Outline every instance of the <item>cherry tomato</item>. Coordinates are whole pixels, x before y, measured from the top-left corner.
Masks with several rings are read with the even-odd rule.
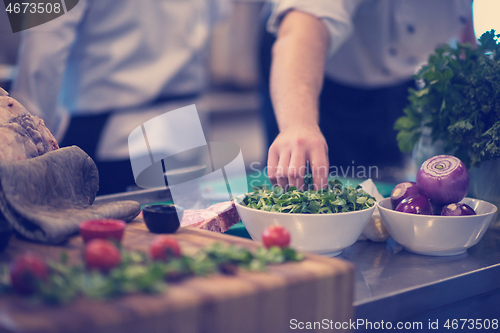
[[[48,268],[44,260],[37,255],[29,253],[16,258],[10,266],[10,274],[12,286],[15,291],[22,294],[31,294],[36,291],[38,283],[47,279],[48,273]]]
[[[151,257],[155,260],[165,260],[169,259],[173,257],[181,257],[181,250],[179,244],[175,238],[164,235],[157,235],[153,240],[150,247],[150,253]]]
[[[119,265],[121,261],[121,256],[120,252],[116,246],[111,242],[107,240],[101,239],[93,239],[86,244],[84,252],[84,257],[86,264],[89,269],[96,269],[102,271],[107,271]]]
[[[290,235],[287,229],[281,226],[274,225],[267,227],[264,231],[262,235],[262,240],[265,247],[269,248],[273,246],[277,246],[281,248],[287,247],[290,243]]]

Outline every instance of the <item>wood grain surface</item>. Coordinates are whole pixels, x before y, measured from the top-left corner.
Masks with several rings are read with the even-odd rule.
[[[240,270],[236,276],[215,275],[210,277],[194,277],[178,283],[170,283],[166,291],[158,295],[134,294],[107,301],[90,300],[82,297],[68,304],[60,306],[49,306],[35,303],[16,295],[0,296],[0,332],[165,332],[185,333],[194,332],[240,333],[267,332],[291,332],[290,321],[295,318],[299,322],[319,322],[325,319],[334,322],[347,322],[354,317],[353,303],[354,283],[354,269],[352,264],[343,260],[312,255],[307,255],[305,260],[299,263],[288,263],[271,267],[265,272],[247,272]],[[7,250],[0,254],[0,262],[9,262],[18,254],[28,251],[36,252],[47,259],[58,260],[61,252],[66,250],[72,262],[80,260],[83,246],[81,237],[74,237],[65,246],[50,246],[26,242],[13,237]],[[174,235],[178,240],[184,253],[191,254],[216,241],[228,243],[254,250],[261,244],[246,239],[192,228],[181,228]],[[147,251],[154,234],[149,233],[140,216],[127,226],[123,244],[126,248]],[[342,333],[349,330],[334,330]]]

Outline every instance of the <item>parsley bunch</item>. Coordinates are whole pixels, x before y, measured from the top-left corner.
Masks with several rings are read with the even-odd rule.
[[[399,131],[397,137],[400,150],[404,152],[410,152],[420,137],[424,126],[432,129],[431,135],[433,140],[442,140],[445,153],[452,154],[462,160],[468,166],[479,166],[481,162],[500,157],[500,50],[499,35],[494,35],[496,31],[492,30],[483,34],[479,40],[480,44],[476,49],[469,44],[460,44],[455,48],[445,45],[436,49],[434,54],[429,57],[428,64],[422,67],[414,77],[422,82],[424,86],[421,90],[410,89],[409,96],[410,105],[404,110],[405,116],[399,118],[395,124],[395,129]]]
[[[349,187],[344,187],[337,178],[336,180],[330,180],[326,189],[321,189],[317,191],[311,189],[304,191],[299,190],[295,187],[289,187],[286,191],[282,188],[277,186],[270,190],[267,186],[256,187],[252,193],[248,193],[242,203],[242,205],[255,209],[273,212],[290,213],[323,214],[355,211],[369,208],[375,204],[375,198],[367,194],[358,184],[355,188]]]

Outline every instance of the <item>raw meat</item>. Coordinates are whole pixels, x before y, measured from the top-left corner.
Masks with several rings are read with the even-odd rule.
[[[236,223],[240,221],[240,219],[233,201],[228,201],[215,204],[206,209],[200,210],[185,210],[181,223],[181,227],[190,227],[223,233]]]

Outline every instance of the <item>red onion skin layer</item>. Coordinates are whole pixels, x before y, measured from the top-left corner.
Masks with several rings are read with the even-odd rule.
[[[457,203],[454,203],[447,205],[442,209],[441,214],[443,216],[465,216],[476,215],[476,214],[473,208],[472,208],[466,204]]]
[[[419,193],[419,190],[417,185],[416,182],[404,182],[395,186],[391,193],[391,199],[392,209],[395,210],[398,204],[404,199],[410,196],[411,196],[415,195]]]
[[[422,195],[418,194],[413,196],[408,197],[400,202],[396,208],[396,211],[413,214],[426,215],[432,215],[432,211],[430,202],[428,198]]]
[[[439,155],[431,158],[424,162],[417,173],[417,185],[421,193],[430,199],[435,205],[445,205],[458,202],[464,198],[468,191],[470,183],[470,178],[468,170],[463,163],[457,157],[446,155]]]

